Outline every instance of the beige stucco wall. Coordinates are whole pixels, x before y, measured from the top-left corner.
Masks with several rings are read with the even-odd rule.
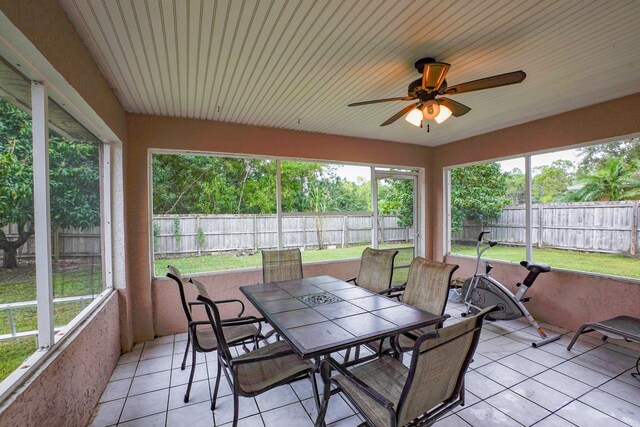
[[[640,132],[640,93],[493,132],[434,148],[432,160],[431,179],[433,187],[431,234],[433,238],[433,252],[435,259],[443,259],[444,233],[444,215],[443,168],[451,166],[537,152],[543,150],[551,150],[629,135]],[[636,302],[640,300],[640,284],[630,281],[605,278],[586,274],[563,272],[551,272],[540,277],[529,293],[533,298],[529,305],[531,312],[541,320],[567,328],[574,329],[583,323],[622,314],[640,316],[640,307]],[[496,267],[492,273],[506,284],[513,285],[524,278],[524,269],[517,264],[495,263]],[[462,265],[457,274],[461,277],[472,274],[473,270],[470,266],[474,261],[461,257],[447,256],[446,261]]]
[[[119,307],[117,292],[113,292],[98,310],[94,312],[85,324],[65,339],[61,346],[52,352],[43,366],[23,385],[3,402],[0,408],[0,427],[33,426],[82,426],[86,425],[117,363],[120,353],[120,339],[118,319]]]
[[[143,341],[165,333],[184,329],[184,316],[180,311],[177,289],[171,285],[168,289],[162,280],[153,281],[151,277],[148,168],[149,149],[186,150],[300,158],[429,168],[431,149],[415,145],[297,131],[200,120],[128,114],[128,143],[125,153],[127,160],[126,176],[127,236],[127,248],[129,260],[128,280],[133,310],[134,341]],[[244,272],[201,276],[202,280],[209,285],[216,298],[239,297],[238,285],[256,283],[260,280],[258,272]],[[306,274],[331,274],[343,276],[345,265],[328,263],[315,267],[305,267]],[[348,275],[353,275],[357,269],[350,266]]]

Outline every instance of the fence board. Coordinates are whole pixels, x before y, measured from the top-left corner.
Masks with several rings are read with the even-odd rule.
[[[619,202],[599,202],[533,205],[532,210],[532,244],[541,247],[602,252],[627,252],[634,253],[633,238],[636,250],[640,241],[640,219],[633,214],[638,205],[637,201],[623,201]],[[452,235],[455,242],[475,242],[480,229],[492,230],[491,239],[508,245],[525,245],[525,206],[510,206],[503,209],[498,219],[483,227],[476,221],[465,221],[461,231]]]
[[[277,247],[277,215],[199,215],[197,221],[189,216],[179,216],[179,239],[174,234],[174,224],[176,216],[167,215],[154,218],[155,239],[156,243],[154,250],[156,256],[174,256],[180,254],[249,250],[257,250]],[[283,247],[318,248],[318,238],[323,246],[334,246],[338,247],[355,244],[366,244],[371,242],[372,213],[347,214],[337,213],[324,214],[284,213],[282,222],[283,232]],[[412,241],[414,234],[413,228],[399,227],[397,216],[380,216],[381,228],[385,229],[384,242]],[[204,244],[200,245],[198,241],[198,223],[204,237]]]

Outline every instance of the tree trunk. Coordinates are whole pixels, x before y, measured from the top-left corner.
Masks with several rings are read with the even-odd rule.
[[[10,242],[6,237],[4,231],[0,228],[0,249],[4,250],[3,261],[3,268],[18,268],[17,255],[17,250],[25,243],[26,243],[30,236],[34,234],[32,224],[25,222],[17,223],[19,239]],[[30,226],[26,229],[25,231],[25,226]]]
[[[7,269],[12,268],[18,268],[17,257],[17,248],[13,245],[3,245],[2,248],[4,252],[3,259],[3,268]]]

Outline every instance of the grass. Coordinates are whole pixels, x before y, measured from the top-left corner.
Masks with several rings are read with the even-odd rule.
[[[64,261],[54,264],[53,280],[54,298],[84,295],[96,295],[102,292],[102,276],[101,265],[99,261],[92,265],[85,262],[73,262]],[[34,264],[23,263],[16,269],[0,269],[0,304],[36,300],[35,269]],[[4,379],[37,349],[35,337],[26,337],[0,342],[0,382]],[[81,301],[54,303],[54,325],[63,326],[70,322],[85,306]],[[27,307],[13,310],[13,318],[15,327],[18,332],[37,330],[37,307]],[[9,334],[10,330],[7,310],[0,310],[0,335]]]
[[[553,267],[593,273],[620,276],[640,279],[640,259],[622,254],[613,254],[570,251],[558,249],[545,249],[533,248],[533,261],[547,263]],[[525,249],[520,247],[497,246],[486,251],[482,258],[514,262],[519,262],[525,258]],[[476,257],[475,246],[467,245],[452,245],[451,253]]]
[[[24,337],[26,338],[21,338],[0,342],[0,381],[4,380],[11,373],[28,357],[36,351],[36,341],[35,337]]]
[[[155,277],[161,277],[166,275],[166,267],[170,264],[178,268],[184,274],[230,270],[242,268],[261,267],[262,263],[260,251],[250,255],[237,256],[230,254],[218,254],[180,258],[160,259],[155,259]],[[304,263],[311,262],[336,260],[354,258],[359,258],[367,245],[359,245],[342,248],[319,250],[310,250],[302,251],[302,259]],[[413,257],[413,248],[400,250],[395,260],[395,265],[409,265]],[[408,248],[412,243],[403,244],[388,244],[380,245],[380,249],[397,248]]]

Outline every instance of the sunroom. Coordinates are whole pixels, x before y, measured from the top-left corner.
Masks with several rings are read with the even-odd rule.
[[[640,29],[640,3],[626,0],[606,2],[409,1],[161,0],[0,0],[0,426],[63,425],[345,426],[382,425],[499,426],[640,425],[640,330]],[[265,367],[247,395],[239,365],[278,360],[280,356],[302,369],[289,377]],[[450,352],[437,370],[435,352],[456,340],[441,342],[466,324],[470,339],[464,350]],[[294,254],[295,277],[268,276],[268,258]],[[402,373],[400,388],[363,378],[383,363]],[[504,320],[472,315],[496,303],[504,311],[505,299],[527,310]],[[441,379],[450,396],[421,406],[407,396],[436,396],[435,377],[451,368],[456,372]],[[437,280],[428,268],[446,270],[440,313],[426,288]],[[353,394],[365,393],[392,416],[382,421]],[[256,332],[235,341],[221,332],[253,322]],[[600,324],[570,344],[580,325],[623,317],[624,322]],[[367,271],[370,253],[391,261],[384,270]],[[194,347],[202,325],[216,345],[207,349]],[[372,296],[365,277],[384,282],[383,296]],[[482,280],[502,286],[478,292]],[[356,376],[356,392],[340,382]]]

